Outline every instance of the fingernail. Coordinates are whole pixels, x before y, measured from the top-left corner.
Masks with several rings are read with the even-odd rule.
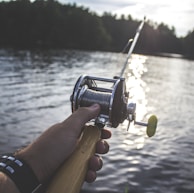
[[[101,107],[97,104],[94,104],[90,106],[90,108],[95,109],[99,109]]]

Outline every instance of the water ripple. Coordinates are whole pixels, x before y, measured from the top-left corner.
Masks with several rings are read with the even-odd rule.
[[[130,92],[131,99],[138,103],[137,114],[137,119],[146,121],[149,115],[153,113],[157,115],[159,120],[158,129],[154,138],[147,138],[145,128],[131,126],[128,132],[126,131],[127,121],[115,129],[111,129],[114,136],[109,140],[110,146],[110,152],[103,156],[104,163],[104,167],[98,174],[98,178],[96,182],[92,184],[84,184],[81,193],[95,192],[102,193],[124,193],[127,189],[129,193],[194,193],[194,134],[193,129],[194,121],[193,117],[194,111],[192,104],[194,104],[194,62],[178,58],[153,57],[149,56],[133,55],[132,61],[129,65],[127,72],[127,87]],[[2,137],[0,139],[0,153],[11,152],[20,147],[29,143],[39,135],[48,127],[53,124],[66,118],[71,112],[70,101],[69,101],[75,82],[79,76],[86,73],[95,76],[111,77],[120,74],[120,69],[125,59],[123,54],[98,52],[89,52],[70,50],[6,50],[0,49],[0,56],[0,133]]]

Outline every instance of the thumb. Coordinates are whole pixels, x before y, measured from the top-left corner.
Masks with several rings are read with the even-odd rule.
[[[80,119],[81,122],[79,123],[82,124],[82,122],[85,126],[85,123],[94,118],[97,117],[100,112],[100,105],[98,104],[93,104],[92,106],[88,107],[81,107],[76,111],[74,112],[72,116],[74,116]]]
[[[89,107],[81,107],[77,110],[71,115],[63,122],[62,123],[68,130],[73,135],[79,136],[82,129],[85,124],[90,120],[96,117],[97,117],[100,112],[100,105],[96,104],[93,105]]]

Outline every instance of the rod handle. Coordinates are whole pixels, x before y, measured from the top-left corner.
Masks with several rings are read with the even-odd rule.
[[[99,139],[101,134],[100,129],[96,126],[85,126],[81,140],[77,148],[69,158],[70,159],[66,160],[56,173],[53,179],[47,189],[46,193],[79,193],[85,179],[86,174],[88,167],[88,162],[91,157],[95,154],[96,148],[96,143]]]

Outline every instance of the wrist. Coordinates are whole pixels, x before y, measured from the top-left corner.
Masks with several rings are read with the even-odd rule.
[[[19,191],[15,184],[7,175],[2,172],[0,172],[0,192],[13,193],[19,193]]]
[[[28,150],[30,149],[28,146],[27,148],[23,148],[25,149],[18,151],[20,152],[15,153],[15,157],[17,158],[25,161],[25,163],[27,163],[34,173],[40,183],[43,183],[46,179],[46,177],[44,173],[44,168],[41,167],[41,163],[40,159],[38,162],[37,158],[38,159],[36,155],[34,154],[32,150]]]
[[[13,181],[15,185],[21,193],[29,193],[33,191],[39,187],[40,185],[40,184],[36,176],[31,168],[24,160],[12,155],[5,155],[0,157],[0,171],[5,174],[8,178]]]

